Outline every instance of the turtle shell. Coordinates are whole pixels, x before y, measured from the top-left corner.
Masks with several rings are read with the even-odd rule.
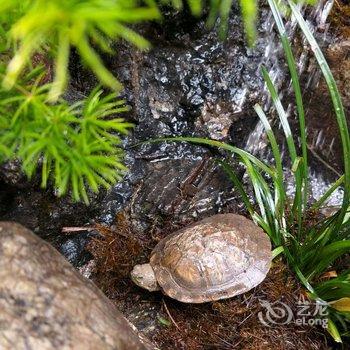
[[[169,235],[158,243],[151,254],[150,263],[154,271],[158,283],[165,294],[182,302],[191,303],[200,303],[227,298],[246,292],[262,282],[269,270],[272,257],[270,240],[263,230],[257,226],[250,220],[240,215],[232,214],[218,214],[200,221]]]

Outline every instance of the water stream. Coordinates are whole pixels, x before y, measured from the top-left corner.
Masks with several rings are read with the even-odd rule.
[[[123,73],[129,78],[124,82],[128,87],[126,97],[134,104],[135,132],[126,142],[126,147],[133,143],[154,137],[173,136],[202,136],[227,142],[244,148],[263,159],[271,158],[264,135],[262,124],[258,122],[252,107],[258,101],[268,112],[271,108],[271,102],[260,73],[261,63],[266,66],[282,97],[291,94],[282,47],[275,29],[272,15],[267,8],[262,8],[259,30],[259,37],[254,49],[247,48],[242,34],[240,21],[234,10],[230,20],[230,28],[227,41],[221,43],[214,31],[206,33],[202,22],[187,23],[186,19],[170,18],[169,26],[175,33],[152,33],[157,44],[151,52],[140,57],[135,53],[131,55],[130,67],[123,65]],[[117,185],[106,198],[103,220],[110,223],[115,213],[131,203],[131,210],[137,227],[144,231],[158,217],[172,217],[179,222],[194,217],[200,217],[223,210],[240,210],[240,203],[230,183],[220,169],[213,161],[216,154],[206,148],[184,144],[163,144],[144,145],[137,150],[129,150],[127,158],[130,171],[125,181]],[[321,1],[307,15],[308,23],[322,45],[329,41],[327,18],[334,0]],[[311,59],[305,42],[301,42],[305,48],[297,51],[299,74],[307,72],[308,78],[305,88],[311,89],[318,85],[319,71]],[[329,185],[329,179],[322,177],[323,167],[310,171],[311,194],[316,199]],[[187,195],[183,190],[186,182],[201,165],[201,161],[205,163],[200,172],[194,176],[194,191]],[[292,20],[286,24],[288,36],[292,42],[296,36],[297,23]],[[332,205],[338,204],[341,197],[341,191],[332,197]],[[286,176],[291,195],[294,187],[290,176]],[[289,102],[286,109],[290,115],[295,110]],[[325,142],[320,133],[318,143]],[[182,31],[182,27],[189,27],[190,31]]]
[[[274,29],[274,22],[271,13],[271,18],[266,23],[266,30],[270,31],[275,38],[267,45],[265,55],[266,63],[264,63],[269,69],[269,74],[279,92],[279,96],[283,100],[284,95],[293,95],[292,82],[286,83],[286,71],[280,57],[283,53],[283,49],[277,38]],[[329,23],[327,23],[327,19],[334,4],[334,0],[319,1],[307,17],[307,22],[311,31],[318,39],[320,45],[323,45],[331,40],[328,36]],[[260,157],[260,159],[271,159],[272,155],[268,146],[264,128],[262,122],[258,121],[254,128],[250,133],[244,148],[251,153]],[[316,89],[320,79],[320,71],[315,61],[310,61],[310,55],[309,51],[304,49],[296,53],[296,61],[298,65],[298,71],[300,76],[307,72],[307,79],[303,87],[305,89]],[[319,199],[323,195],[330,185],[330,181],[333,177],[327,176],[323,176],[324,167],[327,167],[327,163],[325,162],[316,169],[311,169],[309,176],[309,185],[310,197],[315,200]],[[327,157],[333,152],[333,147],[335,139],[328,140],[322,128],[310,140],[310,149],[321,148]],[[327,203],[330,206],[336,206],[341,204],[343,193],[342,189],[339,189],[332,194]],[[292,43],[294,40],[297,28],[297,23],[293,19],[286,24],[287,35]],[[294,192],[294,179],[286,168],[286,178],[288,193],[292,196]],[[293,118],[295,114],[295,102],[288,102],[285,108],[288,118]],[[264,105],[264,110],[272,110],[271,100],[265,87],[266,101]],[[303,39],[302,46],[307,47],[306,39]],[[331,169],[333,175],[337,175],[335,171]],[[310,118],[318,118],[314,114]],[[308,119],[308,115],[306,115],[306,123]]]

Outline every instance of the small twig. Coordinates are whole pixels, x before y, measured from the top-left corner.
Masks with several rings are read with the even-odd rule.
[[[92,231],[96,229],[95,227],[63,227],[61,231],[63,233],[72,233],[84,231]]]
[[[167,306],[164,299],[162,300],[163,302],[163,304],[166,312],[172,322],[179,331],[181,331],[181,330],[171,315]]]
[[[335,1],[335,3],[340,10],[341,8],[341,7],[338,1],[336,0]]]
[[[107,232],[123,237],[129,239],[131,239],[134,238],[129,235],[131,234],[124,233],[122,228],[118,227],[117,227],[114,225],[110,227],[106,227],[106,226],[100,224],[96,224],[95,229],[102,235]]]
[[[313,147],[308,145],[307,147],[309,150],[314,156],[316,158],[330,170],[336,174],[336,175],[340,177],[341,175],[338,171],[322,158],[321,157],[314,149]]]
[[[241,322],[239,322],[238,326],[240,326],[250,318],[253,314],[254,313],[250,313],[249,315],[248,313],[248,316],[244,318]]]

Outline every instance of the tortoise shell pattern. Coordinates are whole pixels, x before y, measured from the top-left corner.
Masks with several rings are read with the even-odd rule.
[[[240,215],[232,214],[218,214],[200,221],[170,235],[158,243],[151,254],[150,263],[154,271],[158,283],[165,294],[180,301],[188,303],[200,303],[227,298],[246,292],[262,282],[269,270],[272,257],[270,240],[263,230],[257,226],[251,221]]]

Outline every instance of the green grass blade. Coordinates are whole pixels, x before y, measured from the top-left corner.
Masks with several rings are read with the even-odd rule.
[[[144,143],[172,142],[176,141],[193,143],[205,145],[223,149],[231,152],[238,155],[242,158],[247,158],[255,165],[269,176],[274,177],[275,174],[273,170],[267,165],[254,156],[247,152],[241,149],[222,142],[205,138],[191,137],[170,137],[166,138],[153,139],[143,142]]]
[[[330,335],[331,335],[335,342],[340,343],[342,343],[342,340],[338,329],[334,322],[329,318],[328,319],[327,330]]]
[[[262,67],[262,73],[270,94],[279,117],[286,140],[289,153],[291,159],[291,163],[294,164],[297,158],[297,154],[296,147],[294,142],[287,115],[282,105],[281,101],[279,97],[276,89],[265,67]],[[297,219],[298,227],[298,235],[300,236],[301,233],[303,208],[302,203],[302,184],[303,182],[302,175],[299,169],[295,172],[295,180],[296,186],[295,193],[292,210],[293,214]]]
[[[271,127],[265,114],[260,105],[255,105],[254,108],[261,121],[262,122],[268,137],[271,147],[276,165],[276,186],[275,190],[276,194],[275,198],[275,203],[276,209],[281,219],[283,218],[286,199],[286,195],[284,186],[283,181],[284,178],[282,162],[282,158],[277,141]]]
[[[311,206],[311,210],[319,210],[327,200],[334,192],[337,189],[342,185],[344,184],[344,180],[345,178],[343,174],[342,176],[338,178],[316,202]]]
[[[310,277],[318,274],[322,272],[332,264],[336,259],[345,254],[350,252],[350,240],[343,241],[338,241],[330,244],[324,247],[325,248],[318,249],[317,254],[318,263],[316,264],[314,263],[309,269],[309,273]]]
[[[238,178],[233,169],[227,162],[219,160],[218,162],[222,167],[233,183],[235,187],[238,191],[239,192],[245,206],[251,215],[251,217],[254,213],[254,209],[244,188],[241,182]]]
[[[269,5],[273,14],[279,33],[281,41],[287,61],[292,80],[293,90],[295,95],[295,99],[297,108],[300,132],[300,140],[302,153],[303,163],[302,169],[303,179],[303,207],[306,208],[308,197],[308,160],[307,143],[306,130],[305,115],[304,106],[298,74],[295,60],[282,18],[280,14],[275,0],[268,0]]]
[[[272,252],[272,260],[273,260],[282,253],[284,252],[284,250],[283,246],[279,246],[275,248]]]
[[[243,20],[246,33],[247,40],[249,45],[253,45],[256,37],[256,27],[257,11],[258,5],[256,0],[240,0],[240,3]]]
[[[350,269],[340,275],[327,281],[319,282],[315,288],[319,296],[324,300],[328,301],[337,300],[341,298],[350,296]]]
[[[307,23],[306,23],[295,4],[291,1],[287,0],[292,12],[305,36],[309,43],[326,81],[333,105],[341,137],[343,150],[344,173],[344,194],[343,203],[340,217],[339,215],[338,228],[342,224],[344,217],[349,206],[350,196],[350,137],[346,118],[340,95],[334,78],[326,60],[320,48],[308,27]]]
[[[289,263],[295,271],[295,272],[300,280],[303,284],[316,299],[317,297],[317,295],[314,289],[302,272],[299,268],[297,263],[296,263],[294,258],[287,247],[285,245],[284,250],[284,252],[289,262]]]

